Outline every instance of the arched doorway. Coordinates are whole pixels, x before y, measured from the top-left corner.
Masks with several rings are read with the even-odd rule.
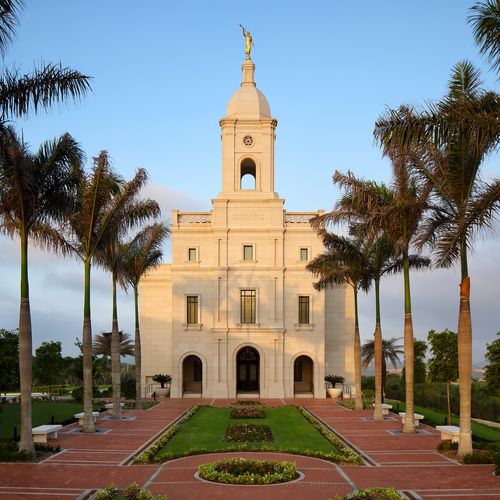
[[[295,397],[312,397],[314,393],[314,379],[313,360],[308,356],[302,355],[297,357],[294,363],[294,393]]]
[[[202,361],[197,355],[188,355],[183,362],[183,397],[202,397],[202,385],[203,381],[202,366]]]
[[[237,392],[259,392],[259,381],[260,359],[258,351],[251,347],[247,346],[240,350],[237,355]]]

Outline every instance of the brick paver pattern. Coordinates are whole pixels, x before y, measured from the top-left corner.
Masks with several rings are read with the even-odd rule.
[[[63,427],[58,439],[50,442],[61,446],[61,451],[40,463],[18,464],[0,463],[0,499],[84,499],[93,491],[113,482],[122,487],[134,481],[157,494],[165,494],[171,500],[197,499],[291,499],[323,500],[364,488],[378,486],[393,487],[404,491],[410,498],[435,500],[500,499],[500,478],[493,476],[493,465],[475,465],[463,466],[435,451],[441,435],[433,428],[422,424],[417,435],[406,435],[390,432],[402,430],[401,418],[392,414],[380,422],[372,421],[372,410],[358,411],[347,410],[329,399],[321,400],[306,399],[262,400],[268,406],[291,404],[304,406],[362,454],[367,464],[361,466],[333,464],[324,460],[294,455],[271,453],[237,453],[215,454],[186,457],[162,464],[142,465],[131,465],[132,458],[159,435],[188,408],[195,404],[208,404],[227,407],[232,400],[168,399],[150,410],[124,410],[124,420],[115,420],[102,413],[97,420],[97,434],[88,435],[79,432],[78,423]],[[292,483],[264,486],[242,486],[213,484],[194,478],[199,464],[230,456],[241,456],[294,461],[303,475],[302,479]]]

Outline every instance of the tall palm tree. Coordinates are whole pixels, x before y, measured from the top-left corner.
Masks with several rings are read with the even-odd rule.
[[[358,290],[368,291],[371,284],[371,278],[366,257],[363,251],[363,240],[339,236],[320,228],[319,233],[325,247],[325,251],[310,262],[306,268],[320,279],[313,285],[316,290],[322,290],[329,286],[346,284],[352,287],[354,294],[354,309],[355,317],[353,346],[354,350],[355,408],[361,410],[363,406],[361,392],[361,350],[359,330],[358,301]],[[312,223],[314,227],[321,227],[321,223],[317,217]]]
[[[483,182],[479,176],[480,165],[487,155],[498,148],[500,136],[500,95],[482,90],[479,72],[468,61],[457,63],[453,70],[447,95],[438,103],[418,113],[405,107],[398,110],[389,110],[387,115],[377,120],[375,136],[386,148],[407,143],[416,143],[427,150],[426,162],[415,165],[415,169],[433,189],[432,195],[434,207],[424,225],[419,243],[432,245],[437,266],[448,267],[459,260],[461,273],[458,332],[460,412],[460,435],[458,452],[460,456],[472,452],[471,414],[472,325],[470,311],[470,279],[468,271],[468,256],[474,237],[479,231],[490,228],[500,208],[500,179],[495,179],[489,183]]]
[[[142,409],[141,375],[141,345],[139,315],[139,286],[142,276],[160,264],[163,254],[161,249],[164,241],[170,232],[168,227],[163,223],[157,223],[144,227],[126,246],[124,272],[126,279],[133,289],[134,297],[135,339],[135,354],[136,400],[135,405],[137,409]]]
[[[494,71],[500,71],[500,0],[484,0],[473,5],[470,9],[470,14],[467,19],[468,23],[472,25],[476,43],[479,47],[482,54],[486,55]]]
[[[118,236],[122,236],[127,230],[141,223],[159,212],[158,204],[151,200],[136,201],[136,196],[147,180],[147,172],[140,168],[133,179],[126,183],[117,176],[110,165],[107,152],[103,151],[94,160],[91,172],[80,177],[75,207],[69,218],[71,236],[60,244],[63,249],[71,251],[82,260],[84,267],[84,293],[83,346],[84,432],[94,432],[95,428],[92,416],[92,344],[90,290],[91,267],[97,253],[101,251]]]
[[[93,340],[92,350],[94,355],[101,355],[111,357],[111,345],[112,343],[111,338],[112,332],[102,332],[95,336]],[[122,331],[119,331],[120,351],[120,356],[134,356],[134,345],[131,340],[130,335]]]
[[[384,339],[382,342],[382,386],[385,392],[387,373],[387,364],[391,363],[394,368],[397,368],[401,361],[399,357],[403,353],[402,346],[397,344],[402,338],[398,338]],[[364,343],[361,348],[362,367],[367,368],[374,359],[375,357],[375,343],[372,339]]]
[[[47,109],[56,103],[71,98],[79,98],[83,96],[90,90],[89,77],[69,68],[63,67],[59,64],[48,63],[34,69],[32,73],[21,74],[18,70],[3,69],[0,75],[0,122],[2,123],[9,118],[25,116],[31,111],[37,112],[42,109]],[[24,0],[0,0],[0,55],[4,56],[8,46],[15,36],[19,15],[24,5]]]
[[[386,152],[391,158],[393,169],[393,186],[389,187],[383,184],[357,179],[352,173],[344,174],[337,171],[332,180],[346,192],[337,203],[336,210],[321,216],[323,223],[344,221],[348,223],[354,234],[363,234],[375,238],[382,233],[394,246],[395,257],[401,259],[404,281],[404,295],[405,315],[404,328],[405,350],[405,364],[408,368],[406,382],[406,406],[408,418],[404,419],[403,433],[415,433],[413,414],[413,329],[411,307],[410,280],[410,249],[424,212],[427,207],[428,190],[408,171],[408,163],[419,159],[418,155],[410,155],[408,150],[392,148]]]
[[[21,271],[19,333],[19,354],[21,401],[21,437],[19,449],[28,453],[33,453],[31,402],[32,370],[32,337],[28,271],[28,256],[29,242],[33,240],[49,248],[55,232],[51,224],[62,222],[69,207],[75,190],[82,153],[74,139],[68,133],[56,140],[44,143],[35,155],[31,154],[26,145],[19,139],[11,128],[3,128],[0,132],[0,231],[12,237],[20,237]]]

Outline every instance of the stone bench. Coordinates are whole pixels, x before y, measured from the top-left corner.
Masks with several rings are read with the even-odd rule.
[[[450,425],[444,425],[440,426],[436,426],[436,429],[441,432],[441,440],[450,440],[450,438],[453,443],[458,443],[459,439],[460,428],[456,426]]]
[[[79,425],[82,426],[83,426],[84,422],[84,412],[82,412],[80,413],[74,414],[74,418],[79,420]],[[99,412],[97,411],[93,412],[92,412],[94,424],[96,422],[98,415],[99,417]]]
[[[107,403],[106,405],[105,403],[105,407],[110,415],[113,411],[113,403]],[[121,409],[123,409],[124,405],[124,404],[122,401],[120,404]]]
[[[32,427],[32,431],[33,439],[35,443],[47,443],[47,439],[57,439],[57,431],[61,429],[62,425],[57,424],[53,425],[43,425],[33,428]]]
[[[392,405],[384,403],[382,403],[381,406],[382,410],[382,414],[384,415],[388,415],[390,410],[392,409]],[[375,407],[375,404],[371,405],[374,407]]]
[[[419,426],[420,420],[423,420],[425,416],[417,413],[413,413],[414,423],[415,426]],[[403,420],[406,416],[406,412],[399,412],[399,415]]]

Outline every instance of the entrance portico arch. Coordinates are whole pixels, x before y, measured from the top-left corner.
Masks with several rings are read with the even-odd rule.
[[[255,348],[249,346],[245,346],[238,351],[236,359],[236,384],[237,393],[255,393],[260,391],[260,356],[258,352]]]

